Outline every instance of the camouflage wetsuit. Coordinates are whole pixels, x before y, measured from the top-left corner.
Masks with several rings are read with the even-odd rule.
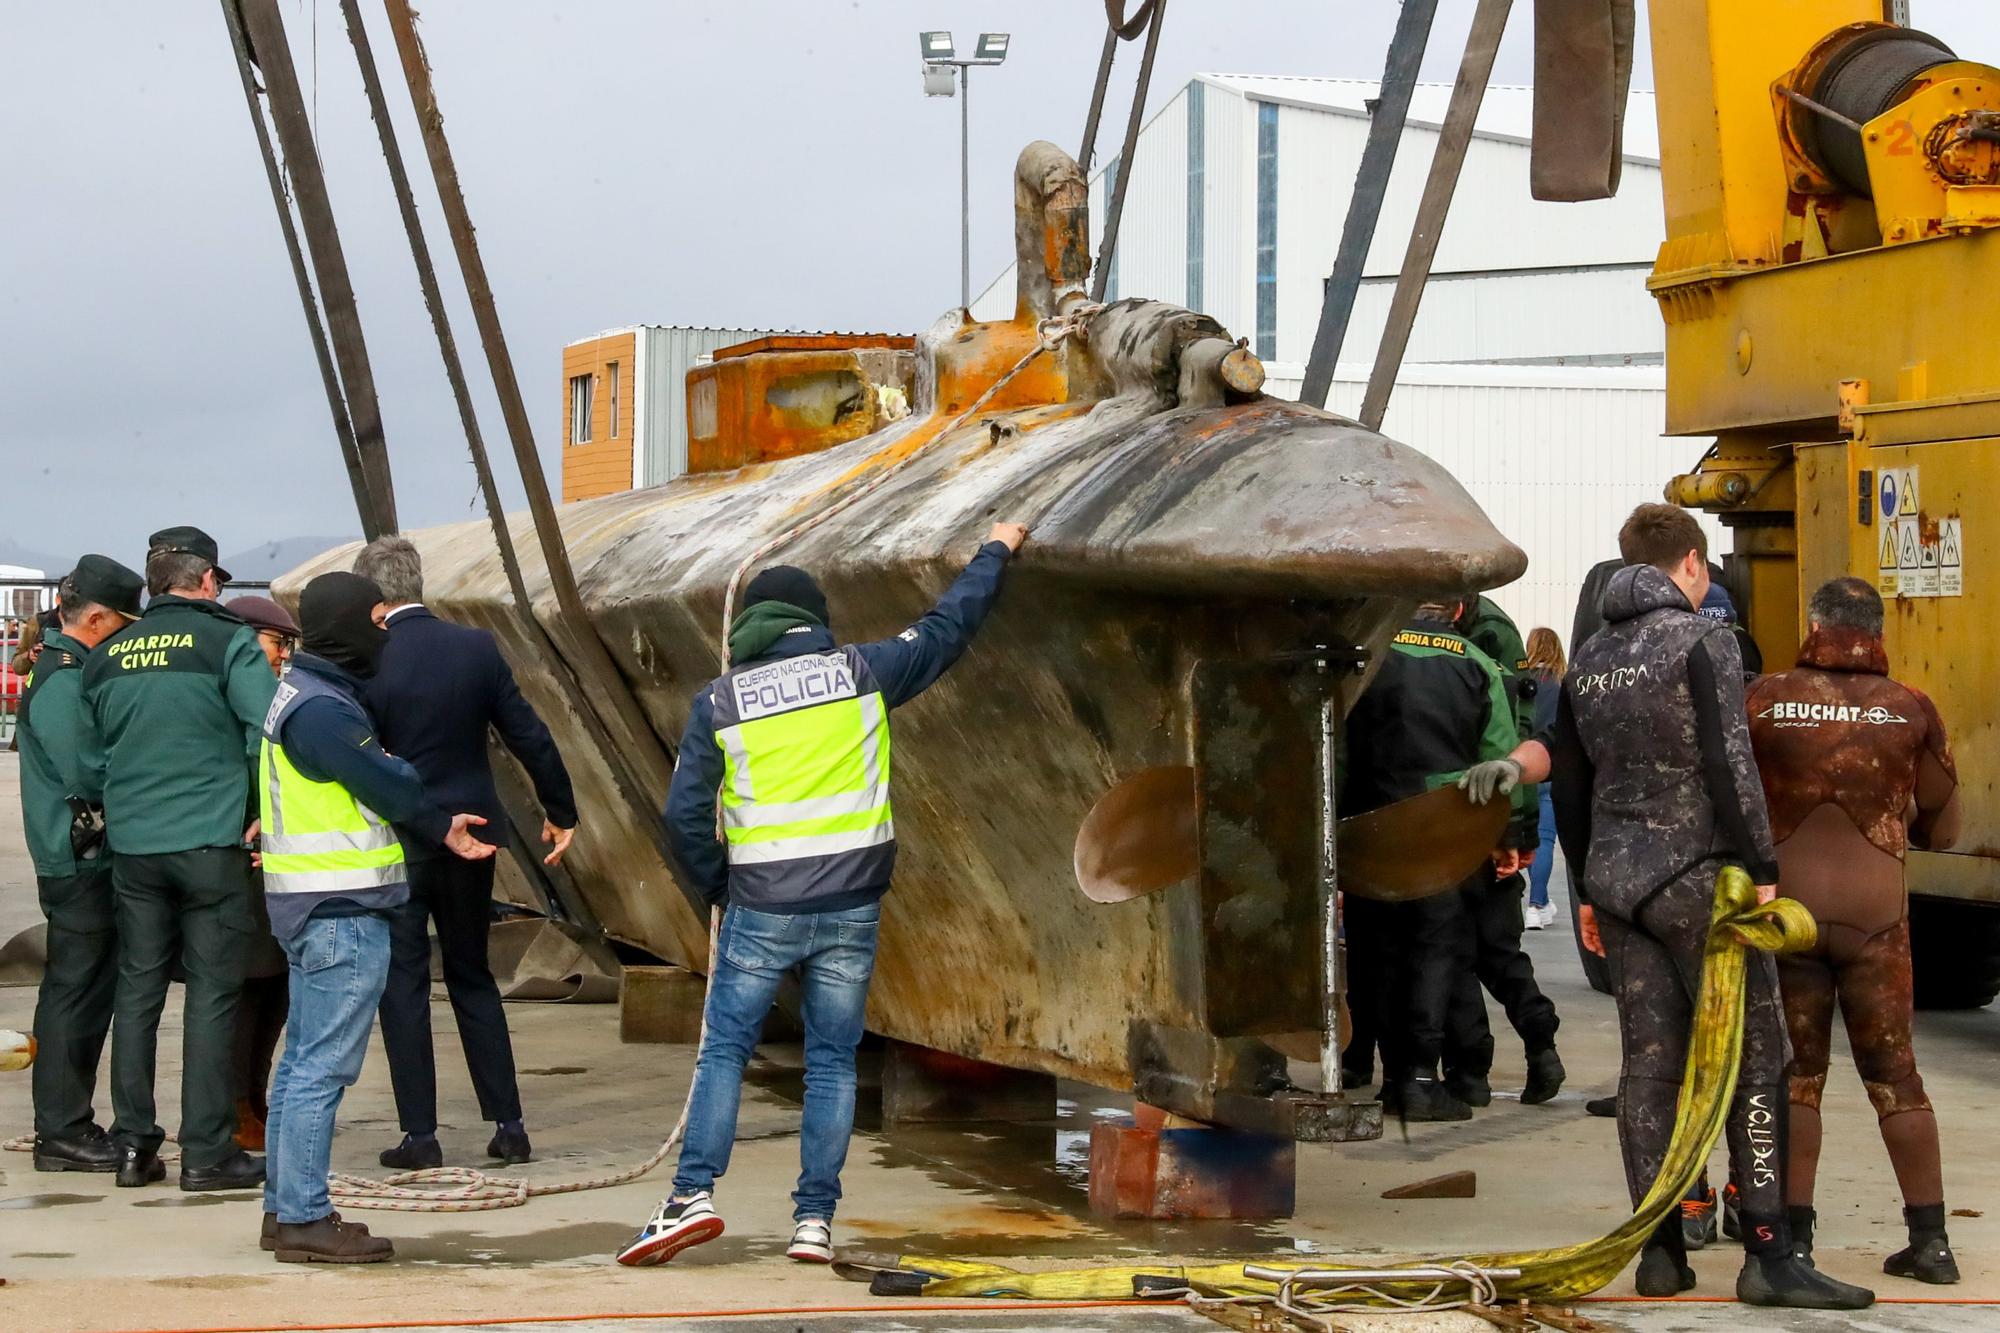
[[[1636,1203],[1657,1176],[1671,1135],[1689,1042],[1715,877],[1726,861],[1744,865],[1760,884],[1775,881],[1777,865],[1745,720],[1740,655],[1727,627],[1697,615],[1664,572],[1642,564],[1612,574],[1602,602],[1606,623],[1580,650],[1565,680],[1551,748],[1559,833],[1581,896],[1594,907],[1603,937],[1620,1019],[1623,1060],[1618,1119],[1629,1190]],[[1745,1248],[1761,1252],[1785,1245],[1781,1172],[1785,1032],[1775,964],[1760,952],[1747,960],[1743,1055],[1737,1093],[1728,1120],[1729,1153],[1741,1181]],[[1666,1223],[1679,1236],[1678,1215]]]
[[[1810,954],[1782,959],[1778,965],[1794,1057],[1789,1073],[1792,1136],[1788,1149],[1788,1203],[1811,1205],[1821,1140],[1820,1102],[1828,1071],[1833,1010],[1837,996],[1854,1056],[1908,1206],[1941,1204],[1943,1193],[1936,1119],[1916,1066],[1911,1039],[1912,983],[1903,859],[1907,845],[1942,849],[1954,842],[1960,818],[1955,768],[1941,721],[1928,697],[1889,678],[1881,639],[1857,629],[1821,627],[1801,647],[1797,669],[1762,678],[1749,693],[1750,730],[1770,809],[1786,894],[1807,905],[1820,925],[1819,942]]]

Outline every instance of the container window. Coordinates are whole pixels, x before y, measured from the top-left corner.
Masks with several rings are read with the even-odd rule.
[[[607,363],[606,370],[609,427],[608,437],[614,439],[619,437],[620,389],[620,364],[615,361]]]
[[[593,377],[587,374],[572,377],[570,381],[570,441],[574,446],[591,442],[591,430],[593,387]]]
[[[1257,221],[1256,269],[1256,321],[1255,350],[1260,359],[1276,359],[1277,291],[1276,249],[1277,235],[1277,175],[1278,105],[1258,102]]]

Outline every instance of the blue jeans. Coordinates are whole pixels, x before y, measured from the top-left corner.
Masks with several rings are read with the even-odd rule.
[[[876,952],[880,906],[873,904],[848,911],[778,915],[732,906],[724,914],[714,975],[710,978],[705,1009],[706,1034],[697,1059],[693,1100],[672,1190],[677,1197],[708,1190],[726,1171],[735,1135],[742,1076],[784,974],[799,969],[806,1041],[800,1177],[793,1195],[795,1220],[813,1217],[831,1220],[841,1194],[840,1177],[852,1128],[856,1084],[855,1059]]]
[[[385,914],[312,918],[298,934],[281,942],[289,961],[289,1003],[285,1050],[274,1074],[268,1098],[264,1208],[285,1224],[305,1224],[331,1213],[327,1179],[336,1112],[346,1088],[357,1080],[386,980],[390,950],[390,922]]]
[[[1552,784],[1545,782],[1539,788],[1539,850],[1529,872],[1530,886],[1527,905],[1537,908],[1549,906],[1548,888],[1557,850],[1557,838],[1552,799]]]

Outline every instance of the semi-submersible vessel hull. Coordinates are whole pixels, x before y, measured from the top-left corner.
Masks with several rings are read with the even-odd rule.
[[[1086,183],[1072,158],[1043,142],[1023,151],[1015,174],[1020,296],[1014,320],[979,324],[959,310],[908,346],[872,339],[777,339],[726,354],[689,374],[690,472],[664,485],[562,506],[559,524],[591,623],[563,618],[537,560],[523,559],[538,631],[516,609],[487,524],[417,531],[432,609],[496,634],[571,766],[583,815],[566,880],[604,934],[700,972],[707,969],[707,919],[672,870],[547,652],[599,635],[656,735],[612,737],[626,772],[654,770],[653,809],[665,798],[659,752],[678,740],[694,693],[720,673],[725,590],[747,555],[894,468],[880,488],[771,554],[820,578],[841,640],[893,636],[925,612],[998,519],[1033,526],[996,610],[963,661],[894,719],[894,809],[901,861],[884,913],[867,1023],[884,1036],[977,1059],[1132,1090],[1218,1120],[1258,1123],[1284,1068],[1256,1038],[1323,1028],[1321,699],[1342,715],[1390,636],[1422,597],[1488,588],[1520,576],[1526,562],[1450,475],[1422,454],[1337,415],[1259,394],[1262,367],[1211,318],[1144,299],[1090,306]],[[1180,765],[1193,768],[1198,867],[1162,891],[1111,904],[1085,898],[1073,867],[1079,826],[1110,789],[1137,774]],[[292,573],[282,588],[352,561],[348,547]],[[536,545],[526,517],[510,520],[517,550]]]

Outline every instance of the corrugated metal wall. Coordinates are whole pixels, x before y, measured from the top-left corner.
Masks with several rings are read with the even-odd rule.
[[[686,374],[700,359],[723,347],[772,335],[772,331],[711,329],[674,326],[642,326],[645,401],[634,403],[644,414],[641,430],[641,451],[633,482],[639,486],[659,485],[686,472],[687,462]]]
[[[1505,534],[1527,552],[1530,564],[1524,579],[1492,594],[1525,633],[1536,625],[1550,625],[1568,642],[1577,589],[1591,565],[1616,554],[1616,531],[1635,504],[1659,500],[1667,479],[1691,469],[1709,445],[1706,439],[1663,439],[1664,377],[1660,368],[1409,366],[1400,378],[1384,423],[1384,434],[1421,450],[1453,473]],[[1347,414],[1358,412],[1368,367],[1343,363],[1337,372],[1329,408]],[[1304,372],[1300,363],[1272,363],[1266,392],[1295,398]],[[1719,522],[1703,515],[1713,552],[1728,550]]]
[[[1523,273],[1433,276],[1427,285],[1405,357],[1407,362],[1479,361],[1598,357],[1658,360],[1664,355],[1664,327],[1655,301],[1644,285],[1649,264],[1611,268],[1590,267]],[[1343,354],[1347,360],[1363,360],[1373,355],[1380,339],[1394,288],[1393,278],[1366,278],[1358,294]],[[1309,351],[1318,316],[1317,306],[1294,334],[1294,346]],[[1280,351],[1287,332],[1281,316]]]

